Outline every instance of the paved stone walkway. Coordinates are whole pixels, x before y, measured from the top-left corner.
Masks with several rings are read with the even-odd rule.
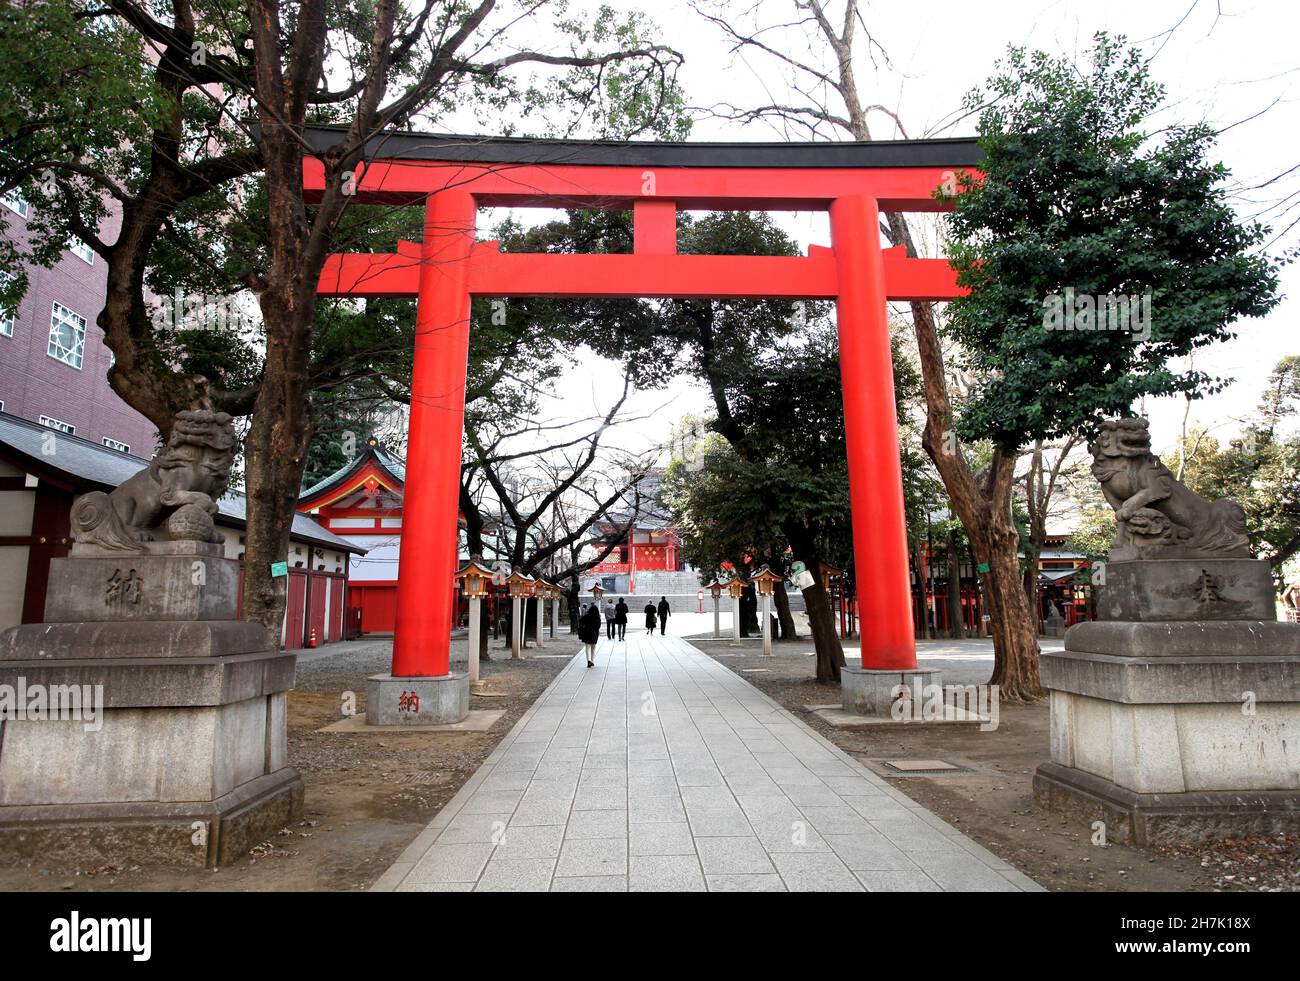
[[[625,644],[601,640],[594,669],[578,654],[458,793],[372,888],[403,891],[683,891],[1038,890],[1034,882],[887,784],[738,676],[677,637],[650,637],[633,627]]]

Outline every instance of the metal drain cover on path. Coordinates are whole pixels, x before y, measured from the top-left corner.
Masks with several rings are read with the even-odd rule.
[[[918,772],[936,772],[960,770],[961,768],[953,764],[938,759],[924,759],[920,760],[886,760],[882,761],[885,765],[898,772],[911,773]]]

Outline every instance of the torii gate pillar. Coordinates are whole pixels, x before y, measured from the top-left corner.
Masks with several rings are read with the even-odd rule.
[[[469,262],[475,239],[476,203],[469,191],[445,189],[428,196],[421,252],[410,409],[394,647],[391,674],[370,677],[367,692],[367,723],[379,725],[416,722],[438,724],[462,721],[469,712],[469,678],[465,672],[450,672],[450,639],[454,610],[452,577],[457,566],[459,481],[470,323]]]

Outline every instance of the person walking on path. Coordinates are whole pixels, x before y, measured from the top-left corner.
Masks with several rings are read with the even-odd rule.
[[[613,640],[615,637],[615,624],[616,614],[614,605],[611,600],[606,599],[603,608],[603,614],[606,626],[606,634],[608,639]]]
[[[656,623],[656,609],[653,603],[648,602],[644,610],[647,633],[653,635]]]
[[[662,596],[657,608],[658,618],[661,636],[666,633],[666,624],[671,612],[666,596]]]
[[[630,609],[623,598],[619,598],[618,602],[615,608],[615,622],[617,630],[617,639],[620,641],[625,641],[625,633]]]
[[[598,605],[592,602],[586,609],[579,622],[579,639],[584,645],[588,667],[594,666],[595,653],[599,638],[601,615]]]

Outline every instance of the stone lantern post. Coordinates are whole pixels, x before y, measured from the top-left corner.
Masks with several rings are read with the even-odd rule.
[[[720,639],[720,597],[724,586],[716,579],[706,587],[709,591],[713,600],[713,635],[715,639]]]
[[[527,586],[533,582],[531,577],[515,569],[505,581],[512,604],[511,643],[512,659],[519,659],[521,655],[520,651],[523,638],[523,626],[521,613],[522,601]]]
[[[744,590],[745,583],[743,578],[737,575],[728,580],[725,585],[732,598],[733,604],[733,639],[730,646],[736,647],[740,646],[740,631],[741,619],[740,600]]]
[[[543,578],[538,577],[532,592],[536,600],[536,614],[534,628],[534,638],[536,645],[540,648],[544,647],[544,607],[552,585]]]
[[[469,562],[456,573],[456,580],[469,603],[468,614],[469,620],[468,631],[468,670],[470,689],[476,690],[482,687],[479,675],[480,629],[480,602],[488,593],[487,587],[492,577],[492,571],[483,565],[480,556],[475,555],[470,558]]]
[[[782,581],[782,577],[772,572],[768,566],[764,565],[750,578],[762,600],[762,654],[771,656],[772,652],[771,602],[776,584]]]

